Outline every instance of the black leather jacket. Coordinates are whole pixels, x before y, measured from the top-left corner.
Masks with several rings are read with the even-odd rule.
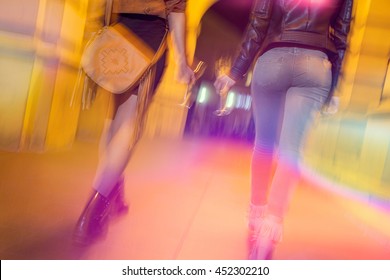
[[[326,52],[332,64],[333,80],[333,87],[336,85],[342,62],[347,45],[347,38],[350,28],[353,0],[255,0],[250,19],[242,44],[240,51],[230,71],[230,76],[236,80],[240,79],[248,70],[256,56],[263,53],[271,48],[279,46],[297,46],[316,49]]]

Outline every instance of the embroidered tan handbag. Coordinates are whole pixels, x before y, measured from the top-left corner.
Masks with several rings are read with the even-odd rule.
[[[112,6],[112,0],[107,1],[105,26],[92,38],[85,48],[82,56],[81,65],[87,76],[100,86],[110,92],[117,94],[125,92],[136,85],[137,83],[147,71],[158,59],[162,54],[165,48],[165,37],[163,40],[157,52],[156,53],[133,33],[123,25],[119,23],[112,25],[108,25],[111,12]]]

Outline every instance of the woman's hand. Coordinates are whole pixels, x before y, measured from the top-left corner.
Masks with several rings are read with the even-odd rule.
[[[176,74],[176,80],[180,83],[185,83],[191,85],[195,82],[195,75],[193,71],[188,65],[187,63],[181,63],[177,65]]]
[[[219,95],[223,96],[227,95],[227,94],[231,88],[231,87],[235,85],[236,81],[229,77],[228,75],[224,74],[220,76],[219,76],[214,83],[214,86],[216,90]]]
[[[227,75],[226,74],[222,74],[222,75],[218,77],[214,83],[214,86],[217,92],[220,96],[220,100],[219,109],[217,109],[214,113],[218,116],[224,116],[229,114],[232,110],[232,108],[227,108],[227,96],[230,89],[236,82],[236,81],[231,78]]]
[[[322,113],[322,114],[327,116],[334,115],[339,111],[340,105],[340,101],[339,97],[335,96],[332,96],[331,99],[327,105],[323,108]]]

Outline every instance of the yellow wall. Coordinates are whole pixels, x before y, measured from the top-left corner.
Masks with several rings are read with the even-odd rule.
[[[1,59],[0,76],[0,129],[0,148],[12,150],[44,150],[48,148],[59,148],[71,145],[74,139],[79,112],[77,102],[70,106],[77,73],[77,69],[83,42],[85,21],[88,1],[84,0],[33,0],[29,1],[15,0],[13,1],[0,1],[0,55]]]
[[[305,150],[305,162],[321,173],[325,174],[337,182],[348,185],[363,191],[380,196],[390,198],[390,108],[388,104],[389,99],[385,98],[388,85],[388,65],[390,50],[390,21],[388,15],[390,7],[390,2],[386,0],[356,0],[354,8],[354,19],[351,33],[349,49],[347,53],[342,76],[337,90],[341,96],[341,109],[337,115],[319,119],[315,128],[311,131]]]

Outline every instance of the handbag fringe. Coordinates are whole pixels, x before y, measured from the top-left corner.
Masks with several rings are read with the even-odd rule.
[[[86,75],[82,68],[80,68],[78,72],[75,85],[72,92],[70,103],[70,107],[72,108],[77,104],[79,104],[81,98],[81,110],[86,110],[90,109],[95,99],[97,94],[98,86],[95,82]],[[82,87],[81,91],[80,87]]]
[[[144,131],[146,124],[147,111],[149,107],[151,99],[153,89],[153,85],[155,77],[155,70],[156,66],[154,64],[143,76],[140,80],[138,88],[138,94],[136,111],[136,120],[132,139],[129,144],[129,150],[133,149],[140,139]]]

